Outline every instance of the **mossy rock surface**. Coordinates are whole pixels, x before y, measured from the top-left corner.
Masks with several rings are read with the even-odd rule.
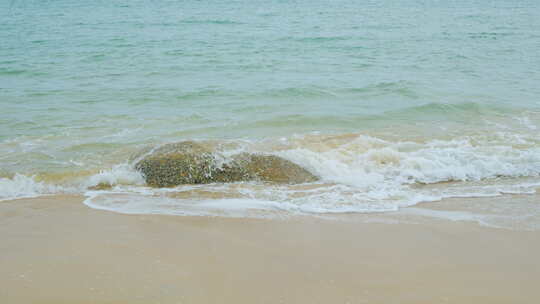
[[[148,185],[156,187],[169,187],[181,184],[198,184],[211,182],[212,168],[214,162],[214,157],[210,150],[203,146],[195,142],[189,142],[184,142],[165,145],[157,149],[136,164],[136,169],[142,172]]]
[[[316,181],[318,178],[300,166],[278,156],[246,153],[237,154],[223,164],[218,165],[217,155],[211,146],[191,141],[179,142],[181,143],[167,144],[157,149],[137,163],[135,166],[144,176],[148,185],[155,187],[170,187],[182,184],[193,184],[222,183],[257,180],[267,182],[296,184]]]
[[[290,161],[277,156],[271,155],[255,154],[243,153],[233,157],[233,164],[249,174],[252,180],[258,180],[268,182],[283,183],[296,184],[300,183],[313,182],[318,180],[318,178],[305,169]]]

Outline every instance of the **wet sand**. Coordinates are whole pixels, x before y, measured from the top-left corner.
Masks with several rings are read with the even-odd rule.
[[[146,215],[126,215],[91,209],[82,204],[83,198],[79,196],[53,196],[44,198],[0,202],[0,303],[115,303],[399,303],[540,303],[540,232],[516,231],[483,227],[473,223],[432,219],[414,224],[365,222],[366,216],[344,220],[301,218],[281,220],[240,219]]]

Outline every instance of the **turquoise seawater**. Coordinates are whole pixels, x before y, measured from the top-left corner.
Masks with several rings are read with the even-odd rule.
[[[271,195],[251,184],[241,192],[228,188],[220,191],[238,193],[237,210],[247,201],[289,210],[319,212],[390,210],[423,201],[460,195],[493,195],[509,192],[534,192],[540,172],[540,2],[532,0],[502,1],[438,1],[434,0],[370,1],[275,1],[157,1],[5,0],[0,5],[0,199],[60,192],[87,192],[87,187],[103,181],[116,186],[116,191],[131,195],[129,201],[140,200],[140,205],[155,204],[140,198],[147,189],[133,170],[130,155],[146,147],[188,139],[221,141],[234,144],[236,149],[276,154],[297,162],[322,178],[317,195],[305,194],[305,201],[295,201],[289,189],[275,189]],[[449,181],[462,186],[448,185],[417,194],[418,186]],[[191,201],[171,202],[180,213],[190,208],[181,205],[202,199],[195,192]]]

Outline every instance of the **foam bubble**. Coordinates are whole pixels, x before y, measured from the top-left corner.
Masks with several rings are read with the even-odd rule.
[[[278,217],[294,213],[299,208],[295,205],[290,203],[282,203],[271,201],[238,198],[222,199],[183,200],[155,194],[145,195],[131,193],[120,190],[113,191],[91,191],[87,192],[87,198],[83,203],[92,208],[117,212],[127,214],[160,214],[194,216],[215,216],[238,217]]]
[[[43,182],[36,181],[34,176],[27,176],[20,174],[16,174],[11,178],[0,178],[0,201],[7,200],[22,198],[38,197],[39,196],[48,194],[57,193],[60,189],[58,186],[50,185]]]
[[[126,185],[144,185],[145,182],[143,176],[129,164],[125,163],[123,164],[119,164],[114,166],[110,169],[101,171],[97,174],[90,177],[88,179],[84,184],[87,188],[96,186],[100,184],[103,184],[112,186],[121,184]]]
[[[321,178],[319,182],[297,185],[281,185],[250,182],[223,184],[189,185],[159,189],[146,187],[143,176],[132,167],[135,161],[119,164],[84,179],[70,181],[79,192],[87,196],[86,204],[91,207],[126,213],[145,213],[247,217],[276,217],[294,215],[314,215],[330,213],[360,213],[393,211],[423,202],[430,202],[455,197],[491,197],[506,194],[534,194],[540,184],[540,149],[536,141],[522,136],[518,137],[494,133],[489,135],[466,136],[445,140],[410,141],[388,140],[366,135],[346,134],[334,136],[315,134],[250,142],[246,140],[217,142],[219,160],[225,162],[234,154],[243,152],[275,154],[290,160],[304,167]],[[2,179],[5,197],[21,197],[52,193],[56,193],[58,189],[24,176],[17,175],[12,179]],[[98,186],[110,185],[107,191],[96,191]],[[18,183],[16,188],[5,183]]]
[[[379,195],[386,192],[386,197],[392,196],[412,184],[429,184],[456,181],[476,181],[501,177],[536,177],[540,175],[540,149],[536,148],[522,149],[517,149],[511,146],[476,144],[469,138],[446,141],[431,141],[426,143],[400,142],[390,142],[366,136],[361,136],[349,143],[324,151],[308,147],[303,147],[279,152],[278,154],[302,165],[318,175],[325,181],[346,184],[356,187],[360,191],[373,194],[373,197],[384,198]]]

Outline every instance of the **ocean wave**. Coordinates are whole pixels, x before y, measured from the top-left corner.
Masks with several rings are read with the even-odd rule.
[[[533,142],[527,147],[517,148],[511,145],[501,145],[486,138],[465,138],[449,140],[434,140],[423,142],[401,141],[389,141],[365,135],[345,134],[338,136],[314,135],[283,138],[274,142],[264,141],[229,145],[225,150],[258,152],[274,154],[295,162],[320,177],[321,181],[308,184],[290,185],[261,184],[256,182],[198,185],[183,185],[173,188],[156,188],[125,186],[116,187],[113,192],[92,192],[86,202],[90,206],[112,209],[127,213],[149,213],[246,217],[301,215],[309,214],[385,212],[420,203],[455,197],[487,197],[508,194],[533,194],[540,185],[540,150]]]
[[[60,191],[61,187],[44,183],[45,182],[36,181],[35,177],[31,176],[27,176],[20,174],[16,174],[11,178],[0,178],[0,201],[10,200],[14,199],[36,197],[44,195],[57,193]]]
[[[112,169],[102,170],[98,173],[91,176],[83,183],[84,188],[107,187],[118,185],[144,185],[144,178],[141,173],[135,170],[132,165],[126,163],[116,165],[111,168]]]
[[[540,175],[540,148],[516,149],[511,146],[489,145],[480,145],[471,138],[467,138],[443,141],[435,140],[424,143],[409,142],[405,141],[391,142],[368,136],[359,136],[349,142],[323,152],[317,150],[317,143],[314,148],[302,147],[281,152],[280,155],[305,166],[329,181],[341,183],[367,188],[383,186],[393,187],[400,185],[419,183],[427,184],[451,181],[476,181],[489,178],[535,176]]]
[[[223,159],[244,152],[276,155],[296,163],[319,177],[321,181],[297,185],[281,185],[254,181],[223,184],[183,185],[171,188],[152,188],[145,185],[144,176],[134,169],[135,163],[154,149],[149,148],[127,161],[100,171],[79,176],[69,186],[88,197],[85,203],[93,207],[129,213],[150,213],[256,217],[355,212],[359,213],[393,211],[420,203],[455,197],[482,197],[506,194],[535,194],[540,184],[540,148],[534,139],[496,134],[463,136],[451,139],[439,139],[412,141],[402,140],[391,140],[363,134],[349,134],[327,135],[314,133],[310,134],[258,140],[233,140],[208,142]],[[0,179],[0,199],[38,196],[42,194],[62,193],[68,185],[39,182],[33,178],[18,174],[11,178]]]
[[[232,20],[222,19],[206,19],[202,20],[194,19],[184,19],[186,20],[181,20],[181,23],[188,24],[197,24],[218,25],[240,25],[244,24],[244,23]]]
[[[356,37],[348,36],[312,36],[308,37],[299,37],[301,38],[294,37],[290,37],[282,39],[280,40],[292,40],[300,42],[309,43],[323,43],[337,41],[345,41],[354,39]]]
[[[516,109],[505,108],[504,106],[475,102],[444,103],[432,102],[421,104],[422,105],[415,105],[394,110],[390,110],[383,113],[381,116],[398,118],[403,117],[410,117],[412,118],[434,120],[443,117],[453,118],[466,117],[474,118],[475,117],[488,117],[508,113],[517,112]]]

